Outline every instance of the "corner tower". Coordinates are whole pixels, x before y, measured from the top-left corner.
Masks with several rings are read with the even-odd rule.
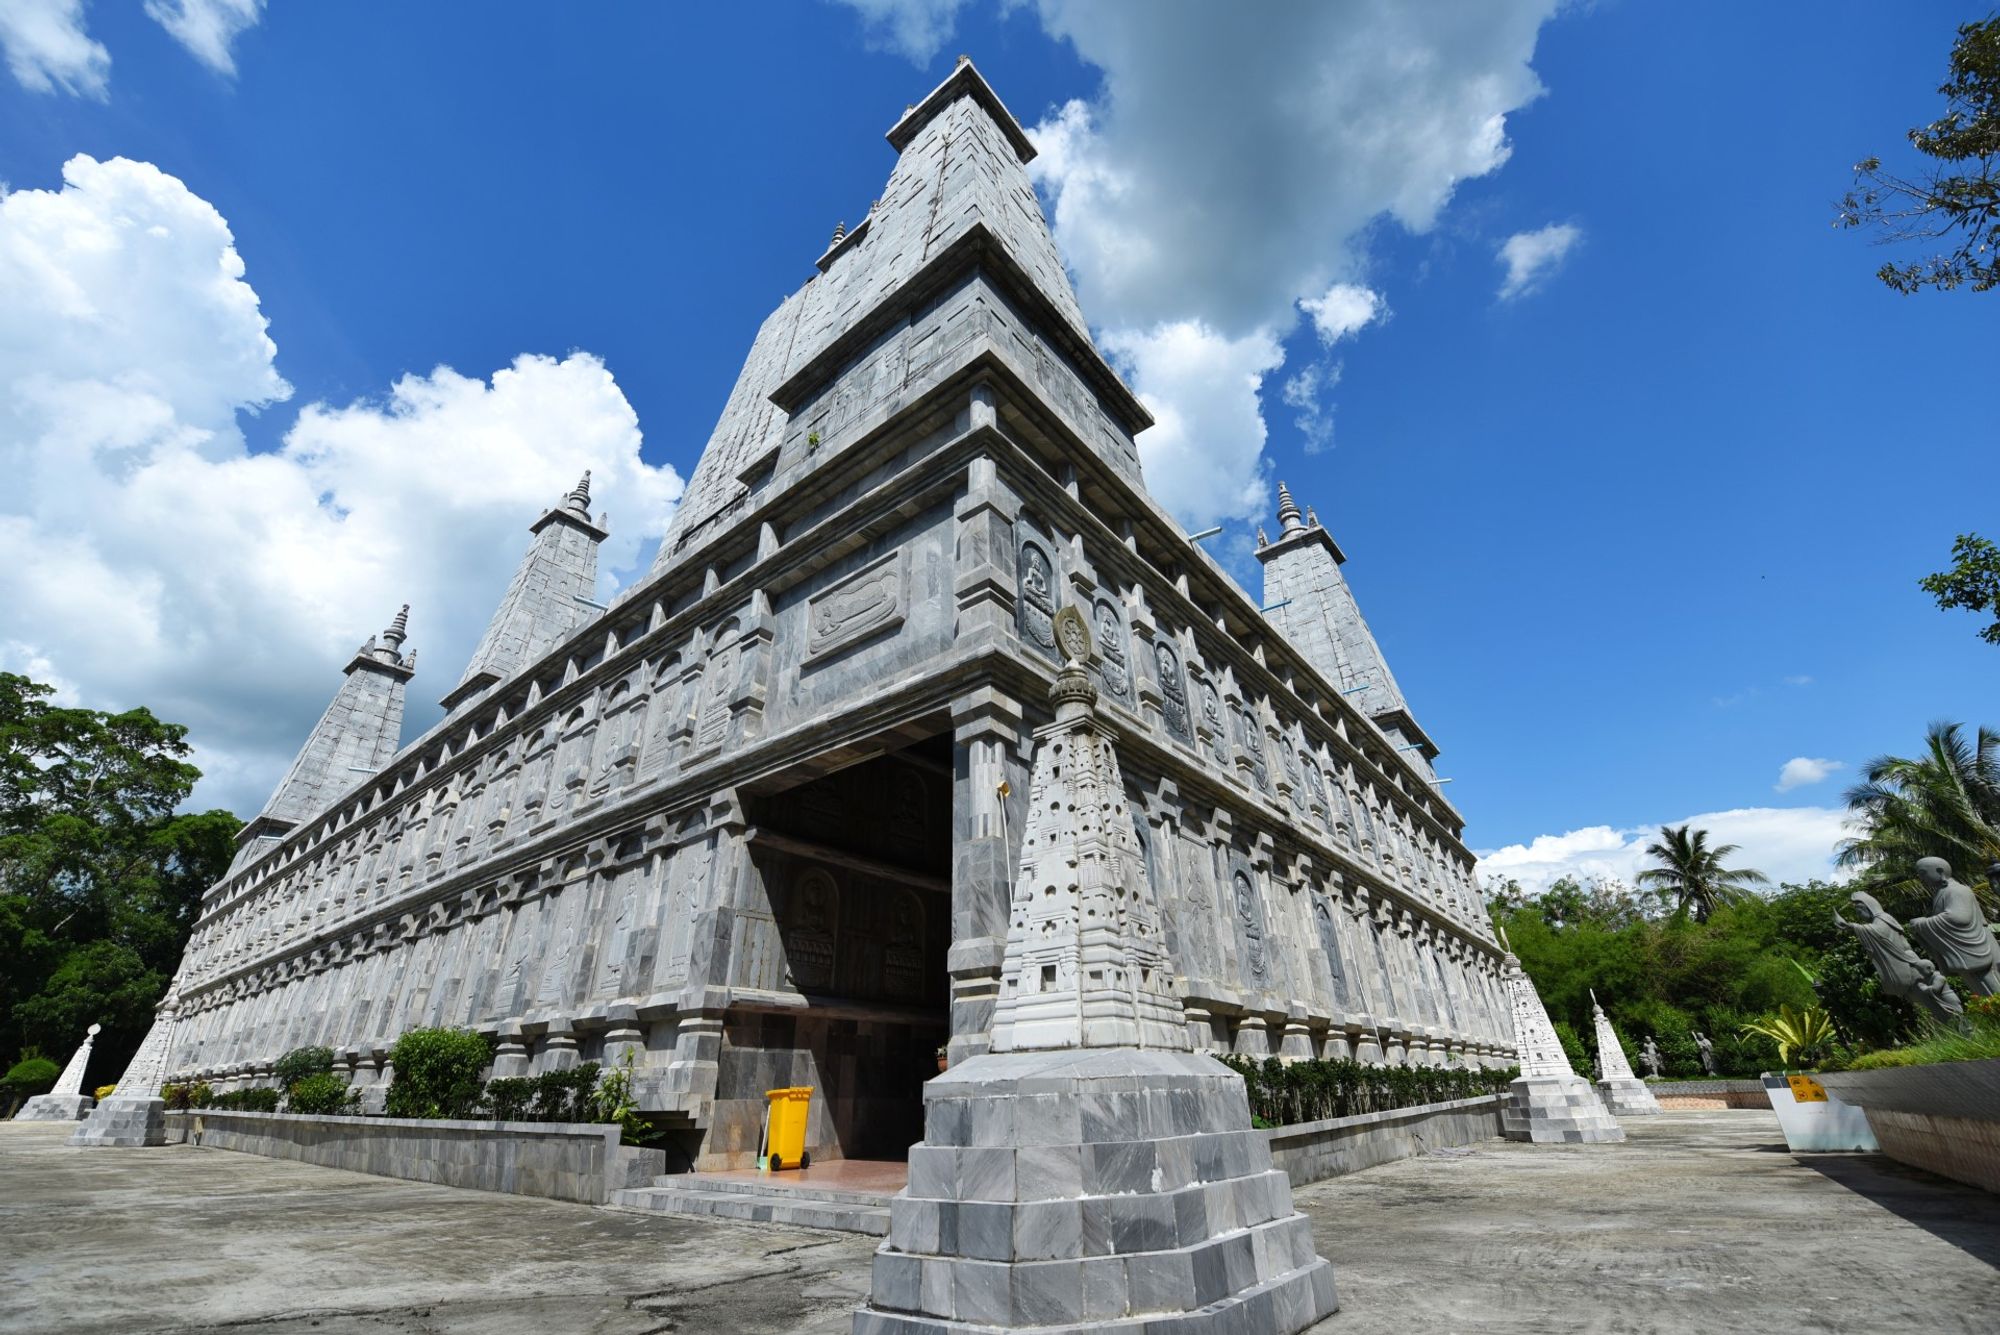
[[[546,511],[530,528],[534,538],[457,686],[440,703],[454,712],[492,686],[536,662],[596,614],[597,605],[589,600],[596,584],[598,548],[608,531],[590,520],[590,474],[587,470],[577,485],[560,504]]]
[[[238,835],[238,852],[231,871],[248,863],[298,824],[314,816],[367,775],[378,773],[394,756],[400,745],[406,684],[414,673],[415,654],[400,651],[407,637],[407,603],[379,637],[371,636],[344,669],[345,680],[264,808]]]
[[[1303,515],[1286,485],[1278,483],[1280,531],[1276,541],[1265,541],[1262,529],[1256,557],[1264,567],[1263,599],[1268,620],[1294,647],[1427,773],[1439,750],[1415,720],[1341,570],[1347,557],[1309,507]]]

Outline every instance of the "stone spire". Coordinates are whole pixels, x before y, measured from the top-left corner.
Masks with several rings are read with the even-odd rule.
[[[1305,520],[1288,487],[1280,482],[1278,516],[1282,531],[1276,539],[1255,552],[1264,569],[1263,599],[1268,620],[1330,682],[1374,721],[1424,771],[1439,750],[1416,722],[1341,570],[1346,556],[1314,516]]]
[[[792,422],[841,370],[871,346],[898,345],[884,354],[898,369],[895,380],[879,378],[885,394],[903,394],[902,360],[915,354],[910,342],[929,331],[910,319],[911,304],[960,273],[975,270],[1054,348],[1127,436],[1100,448],[1115,466],[1140,482],[1136,451],[1128,448],[1129,434],[1152,422],[1150,415],[1097,351],[1026,168],[1037,149],[971,61],[965,60],[891,126],[886,137],[899,156],[876,208],[827,247],[811,277],[766,319],[689,481],[652,568],[657,574],[726,522],[727,516],[789,440],[800,449],[809,430],[833,446],[835,431]]]
[[[530,526],[533,540],[457,686],[441,700],[448,710],[456,710],[538,660],[599,613],[593,599],[596,583],[598,549],[607,532],[590,520],[590,473],[586,471],[574,490]]]
[[[97,1105],[67,1143],[73,1146],[107,1146],[132,1147],[165,1144],[164,1107],[160,1092],[172,1068],[179,1007],[179,980],[171,983],[156,1009],[156,1019],[109,1097]]]
[[[95,1037],[102,1027],[94,1022],[88,1028],[83,1042],[73,1054],[50,1090],[28,1100],[16,1114],[14,1120],[31,1121],[77,1121],[93,1106],[94,1099],[84,1094],[84,1084]]]
[[[1273,1166],[1268,1139],[1254,1129],[1242,1079],[1211,1056],[1193,1052],[1159,935],[1158,917],[1127,807],[1111,731],[1097,716],[1090,629],[1081,612],[1071,605],[1054,613],[1054,631],[1064,662],[1050,691],[1056,721],[1036,732],[1026,825],[989,1051],[955,1063],[924,1086],[925,1140],[909,1149],[909,1185],[891,1201],[889,1235],[874,1255],[869,1303],[854,1315],[854,1335],[961,1335],[1008,1330],[1159,1330],[1294,1335],[1338,1309],[1332,1268],[1314,1250],[1310,1221],[1294,1209],[1287,1175]]]
[[[1624,1134],[1589,1082],[1574,1072],[1536,988],[1509,947],[1504,957],[1504,979],[1510,1002],[1521,1075],[1510,1084],[1502,1112],[1503,1133],[1511,1139],[1545,1143],[1600,1143],[1622,1141]]]
[[[1066,659],[1050,690],[1056,721],[1037,731],[1028,806],[992,1034],[993,1052],[1104,1047],[1191,1049],[1141,851],[1137,845],[1112,736],[1096,716],[1098,690],[1088,670],[1094,658],[1088,625],[1074,607],[1056,613],[1055,635]]]
[[[403,605],[385,630],[365,641],[343,671],[346,678],[265,807],[238,835],[238,853],[231,870],[254,859],[293,827],[317,815],[338,798],[388,763],[400,746],[406,684],[414,672],[415,654],[401,652],[407,636],[409,606]]]
[[[1655,1114],[1662,1110],[1649,1088],[1635,1076],[1625,1052],[1608,1018],[1598,1002],[1592,988],[1591,993],[1595,1039],[1599,1070],[1596,1088],[1605,1103],[1616,1116]]]

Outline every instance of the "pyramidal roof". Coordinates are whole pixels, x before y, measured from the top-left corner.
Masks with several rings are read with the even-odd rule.
[[[953,72],[920,102],[908,108],[886,136],[899,155],[881,198],[851,227],[842,224],[806,282],[766,319],[691,478],[654,568],[665,569],[681,542],[746,492],[742,472],[777,447],[791,410],[803,396],[884,332],[920,293],[971,263],[974,249],[981,261],[1009,271],[1013,288],[1034,310],[1039,327],[1060,345],[1132,431],[1152,420],[1090,342],[1086,322],[1024,166],[1036,153],[1022,128],[967,57],[962,57]]]

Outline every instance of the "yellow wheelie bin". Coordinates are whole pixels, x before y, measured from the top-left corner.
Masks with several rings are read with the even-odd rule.
[[[805,1149],[812,1087],[790,1087],[767,1090],[767,1118],[765,1132],[765,1153],[760,1159],[760,1167],[768,1171],[808,1168],[811,1156]]]

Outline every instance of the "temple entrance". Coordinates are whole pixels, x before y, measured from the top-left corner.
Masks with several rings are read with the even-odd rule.
[[[750,1060],[745,1067],[777,1071],[768,1058],[789,1053],[790,1083],[813,1084],[817,1092],[808,1138],[817,1159],[902,1159],[922,1135],[922,1086],[938,1069],[937,1051],[948,1039],[952,783],[949,735],[931,738],[776,794],[749,798],[751,856],[772,907],[775,955],[768,970],[780,995],[805,1001],[743,1016],[729,1026],[732,1047],[761,1049],[765,1061]]]

